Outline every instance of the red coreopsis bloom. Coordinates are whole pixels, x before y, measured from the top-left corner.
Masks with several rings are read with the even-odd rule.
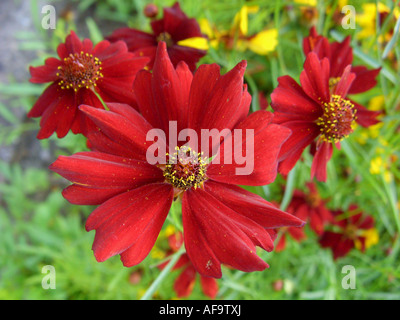
[[[204,37],[197,22],[194,18],[188,18],[184,12],[182,11],[177,1],[172,7],[163,9],[163,18],[151,22],[152,33],[148,33],[131,28],[121,28],[114,31],[108,40],[113,41],[123,40],[127,45],[130,51],[141,56],[145,56],[150,57],[149,68],[153,68],[158,44],[161,40],[167,43],[167,48],[170,59],[175,67],[180,61],[184,61],[188,65],[190,70],[194,71],[196,68],[196,63],[206,54],[206,50],[202,50],[178,44],[180,41],[192,38]]]
[[[286,248],[287,236],[289,236],[295,240],[295,241],[300,242],[305,239],[307,237],[303,229],[304,228],[296,227],[285,227],[283,228],[279,228],[279,230],[280,236],[278,236],[278,240],[275,247],[275,252],[280,252],[284,250]],[[291,214],[304,221],[306,221],[307,217],[307,213],[303,211],[298,212],[294,209],[297,207],[293,204],[293,200],[289,205],[286,211]]]
[[[100,205],[89,217],[86,224],[86,230],[97,230],[93,246],[95,259],[103,261],[119,253],[124,266],[138,265],[148,254],[156,240],[174,198],[181,198],[184,242],[187,254],[197,272],[204,276],[221,278],[221,263],[246,272],[262,270],[269,266],[256,254],[256,245],[268,251],[273,250],[274,228],[286,226],[300,226],[304,224],[301,220],[277,209],[264,199],[235,185],[265,185],[276,179],[278,154],[283,143],[290,134],[288,128],[272,123],[272,114],[266,111],[258,111],[247,116],[251,99],[243,80],[246,64],[244,60],[222,77],[217,64],[201,65],[193,76],[185,62],[179,63],[175,69],[168,56],[166,44],[160,41],[152,74],[145,70],[139,72],[133,84],[140,112],[124,105],[108,104],[110,111],[82,105],[81,110],[94,121],[100,130],[94,130],[87,136],[95,151],[79,153],[68,157],[61,156],[51,165],[51,169],[74,183],[63,191],[64,197],[72,203],[84,205]],[[147,152],[156,142],[146,140],[147,133],[154,128],[162,129],[168,137],[170,122],[176,122],[180,132],[182,128],[188,128],[200,135],[201,129],[228,129],[236,137],[232,150],[239,150],[246,142],[246,135],[240,136],[238,131],[254,130],[254,169],[249,175],[236,175],[235,170],[243,165],[234,160],[230,164],[221,156],[215,157],[211,163],[201,156],[201,149],[189,153],[184,141],[170,147],[176,151],[174,155],[164,152],[170,158],[165,165],[150,164],[146,156]],[[218,139],[220,154],[224,155],[226,136],[222,142]],[[219,164],[214,162],[215,158],[222,158]],[[192,161],[182,158],[182,154],[188,156]]]
[[[88,104],[98,108],[103,108],[101,101],[97,98],[95,91],[105,101],[120,102],[135,105],[135,99],[132,89],[133,81],[138,71],[146,66],[149,60],[144,57],[137,57],[133,54],[129,53],[125,43],[121,41],[113,44],[107,41],[102,41],[94,47],[90,39],[80,40],[73,30],[67,37],[65,43],[60,44],[57,50],[59,58],[47,58],[44,66],[30,67],[31,83],[51,83],[44,91],[28,114],[29,117],[42,117],[40,123],[41,128],[36,138],[41,139],[47,138],[55,132],[59,138],[64,137],[70,129],[74,133],[84,133],[88,124],[82,112],[77,109],[80,104]]]
[[[325,57],[329,59],[330,63],[329,86],[333,87],[337,84],[347,65],[352,65],[353,61],[353,50],[350,44],[351,39],[350,36],[346,37],[342,42],[334,42],[330,43],[328,39],[322,36],[317,34],[315,27],[310,28],[310,35],[303,40],[303,50],[306,56],[310,52],[315,52],[318,56],[321,59]],[[369,70],[364,66],[351,66],[351,72],[355,74],[355,78],[351,86],[348,91],[348,95],[354,95],[365,92],[375,87],[377,83],[376,78],[382,68],[380,68]],[[380,112],[370,111],[365,107],[358,103],[350,99],[349,100],[357,111],[357,123],[365,127],[368,127],[379,122],[376,117],[380,114]]]
[[[324,226],[329,223],[333,221],[333,216],[331,212],[326,208],[326,201],[322,200],[319,194],[316,184],[312,182],[308,182],[306,185],[308,189],[308,192],[304,192],[299,190],[295,190],[293,195],[292,200],[287,211],[295,215],[301,219],[305,221],[309,221],[310,228],[318,235],[321,235],[324,231]]]
[[[175,281],[174,285],[174,289],[176,293],[179,298],[187,297],[191,294],[196,281],[197,273],[189,258],[187,254],[182,254],[177,262],[174,266],[172,270],[183,269],[181,273]],[[214,300],[218,292],[218,285],[217,281],[213,278],[200,275],[200,281],[203,293]],[[181,233],[177,233],[168,237],[168,242],[171,249],[167,254],[172,254],[177,251],[182,246],[183,242],[183,237]],[[163,269],[168,263],[168,261],[159,266],[160,269]]]
[[[319,241],[320,245],[324,248],[329,248],[332,250],[334,259],[346,256],[352,249],[356,247],[360,249],[362,252],[371,245],[377,243],[378,236],[374,227],[375,222],[372,216],[366,215],[355,205],[351,205],[347,213],[341,210],[333,212],[335,219],[332,225],[332,231],[325,231],[322,235]]]
[[[353,132],[353,126],[357,119],[357,110],[352,102],[346,99],[347,94],[355,78],[355,74],[351,72],[351,65],[347,66],[334,86],[330,86],[330,64],[328,58],[319,59],[316,53],[310,52],[307,56],[300,78],[301,87],[291,76],[285,76],[278,78],[279,85],[271,95],[271,106],[274,110],[274,122],[283,125],[292,130],[292,134],[281,148],[279,170],[283,174],[287,174],[300,158],[304,149],[309,145],[316,143],[314,156],[311,169],[311,178],[315,177],[320,181],[326,181],[326,166],[332,155],[334,145],[340,149],[340,141]]]

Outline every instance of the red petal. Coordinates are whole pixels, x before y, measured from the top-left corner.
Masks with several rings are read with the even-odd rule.
[[[190,83],[181,83],[181,81],[191,81],[191,77],[183,76],[182,73],[190,72],[187,70],[180,69],[180,77],[177,73],[169,58],[166,48],[165,42],[160,42],[158,46],[156,58],[153,70],[153,75],[151,83],[152,87],[154,101],[161,115],[161,119],[163,120],[163,128],[168,128],[169,121],[177,121],[178,132],[188,127],[187,118],[187,101],[185,101],[189,94],[186,90],[190,89]]]
[[[218,201],[205,191],[199,189],[195,191],[188,190],[183,197],[182,208],[185,245],[187,250],[187,253],[195,268],[201,275],[215,277],[220,277],[221,273],[220,268],[220,263],[228,264],[234,268],[247,272],[264,270],[268,265],[261,259],[257,256],[255,247],[252,241],[246,233],[240,227],[241,222],[236,222],[229,216],[232,212],[226,207],[221,206],[221,202]],[[199,231],[193,232],[195,228]],[[200,239],[198,235],[202,235]]]
[[[347,65],[351,65],[353,61],[353,56],[352,49],[350,45],[350,40],[352,39],[348,35],[341,43],[337,42],[333,42],[330,46],[330,63],[331,69],[330,73],[331,77],[341,77],[342,74]]]
[[[370,70],[363,66],[356,66],[351,68],[351,73],[355,73],[356,77],[352,84],[348,94],[356,94],[368,91],[369,90],[376,86],[377,82],[376,78],[380,72],[381,68]]]
[[[291,214],[282,211],[261,197],[237,186],[219,183],[211,181],[207,181],[204,185],[206,191],[211,194],[226,206],[230,208],[239,214],[244,216],[265,228],[271,229],[288,226],[293,226],[300,227],[304,225],[303,221]]]
[[[162,120],[162,116],[167,116],[166,114],[162,114],[158,109],[158,107],[154,101],[152,89],[151,85],[152,73],[145,70],[141,70],[137,75],[133,85],[133,88],[138,106],[140,112],[143,116],[154,128],[158,128],[163,129],[166,131],[168,127],[163,127],[164,123]]]
[[[171,186],[167,184],[151,184],[138,188],[115,197],[109,200],[92,212],[87,221],[86,228],[88,231],[96,228],[96,233],[92,249],[97,260],[101,262],[106,260],[110,257],[123,252],[129,249],[126,255],[121,255],[124,265],[130,266],[143,260],[153,246],[168,213],[173,199],[173,190]]]
[[[307,237],[303,229],[301,228],[292,227],[287,229],[289,230],[288,231],[293,238],[294,239],[298,242],[299,242]]]
[[[171,7],[165,7],[163,10],[163,18],[159,20],[152,23],[153,30],[155,34],[159,34],[161,32],[167,32],[175,39],[174,37],[177,32],[179,32],[178,28],[184,20],[188,20],[188,18],[183,11],[182,11],[178,2],[177,2]]]
[[[300,158],[305,148],[313,142],[317,138],[320,133],[318,126],[315,123],[303,121],[293,121],[284,123],[285,127],[289,128],[293,132],[289,138],[283,145],[281,149],[279,157],[283,160],[281,162],[279,165],[279,172],[283,174],[287,175]]]
[[[97,44],[93,50],[93,55],[99,59],[102,63],[106,63],[107,64],[109,58],[111,61],[121,54],[129,52],[126,45],[123,41],[119,41],[115,43],[110,43],[109,41],[103,40]]]
[[[348,65],[344,70],[339,82],[335,87],[334,92],[336,94],[342,97],[346,97],[353,82],[355,78],[355,74],[350,72],[351,70],[351,65]]]
[[[364,220],[358,227],[360,229],[369,229],[374,228],[375,222],[374,218],[371,216],[366,216]]]
[[[98,130],[98,128],[94,125],[93,121],[88,118],[85,114],[78,109],[74,121],[71,126],[71,131],[76,134],[81,133],[86,136],[89,131],[94,130]],[[103,104],[92,90],[88,89],[82,89],[77,92],[76,98],[75,105],[78,106],[82,104],[89,105],[95,108],[104,109]]]
[[[189,127],[196,129],[201,129],[201,119],[204,115],[205,109],[209,102],[214,91],[213,90],[215,85],[220,77],[220,67],[216,64],[204,64],[199,66],[193,78],[192,84],[190,92],[189,105],[190,111],[188,116],[189,118]]]
[[[312,209],[310,213],[310,227],[316,234],[320,236],[323,233],[324,229],[324,222],[314,209]]]
[[[326,58],[319,60],[318,56],[313,52],[312,52],[307,55],[306,60],[304,64],[304,69],[301,73],[300,77],[300,81],[303,89],[307,94],[311,98],[318,103],[323,102],[330,102],[329,83],[329,77],[330,73],[329,68],[329,60]]]
[[[163,181],[163,175],[160,169],[147,163],[147,162],[124,158],[97,152],[83,152],[68,156],[60,156],[49,168],[75,184],[87,187],[106,189],[123,189],[127,190],[135,188],[146,183],[159,182]]]
[[[57,135],[60,139],[65,136],[70,128],[76,111],[75,94],[69,91],[66,91],[61,93],[57,100],[46,109],[42,115],[40,123],[41,128],[37,136],[38,139],[44,139],[50,137],[57,130]]]
[[[170,58],[173,65],[176,66],[182,61],[186,63],[191,71],[195,71],[196,67],[196,63],[200,60],[199,59],[206,55],[206,51],[188,47],[176,45],[174,45],[168,48],[168,54]]]
[[[191,294],[195,283],[196,275],[196,271],[192,265],[186,267],[175,281],[174,285],[174,289],[177,294],[178,298],[187,297]]]
[[[332,157],[333,149],[332,144],[328,142],[323,142],[318,148],[314,157],[311,168],[311,180],[315,176],[317,180],[322,182],[326,182],[327,176],[327,164],[331,157]]]
[[[284,232],[279,239],[275,247],[275,252],[279,252],[283,251],[286,247],[286,235]]]
[[[62,65],[61,64],[61,61],[55,58],[49,58],[45,60],[45,64],[44,66],[34,67],[30,66],[29,70],[32,77],[29,82],[36,83],[41,83],[52,82],[57,80],[58,76],[56,75],[58,71],[58,66]]]
[[[97,82],[96,90],[101,96],[104,102],[115,102],[128,104],[132,106],[136,106],[136,102],[134,92],[132,88],[133,82],[132,78],[125,82],[124,79],[110,78],[105,79],[103,78]]]
[[[71,203],[81,205],[98,205],[103,203],[109,199],[117,195],[126,191],[126,188],[111,188],[109,189],[93,188],[74,184],[64,189],[62,193],[65,199],[66,199]]]
[[[122,145],[127,145],[137,155],[137,159],[146,160],[146,152],[151,143],[146,141],[147,132],[152,129],[151,125],[137,112],[132,108],[128,107],[132,112],[128,115],[123,115],[113,112],[82,105],[79,109],[86,114],[102,131],[106,135],[115,142]]]
[[[367,108],[356,102],[351,100],[351,101],[354,105],[355,109],[357,110],[356,117],[356,122],[362,126],[364,127],[368,127],[376,124],[380,122],[381,121],[376,118],[382,113],[379,111],[372,111],[367,109]]]
[[[290,132],[287,128],[275,124],[271,124],[272,114],[267,111],[260,110],[253,113],[234,129],[233,134],[226,137],[219,150],[217,157],[213,159],[207,170],[207,176],[214,180],[226,183],[248,185],[263,185],[268,184],[274,181],[277,173],[277,165],[278,155],[282,145],[289,136]],[[254,136],[253,141],[247,130],[253,130]],[[243,154],[245,149],[244,165],[240,163]]]
[[[320,59],[331,56],[330,55],[330,45],[328,39],[317,33],[316,30],[315,25],[310,28],[309,36],[303,39],[303,51],[305,55],[312,51],[316,53]]]
[[[74,31],[71,31],[70,35],[68,35],[65,42],[66,50],[68,54],[80,53],[82,51],[83,47],[81,40],[79,38]]]
[[[194,114],[189,121],[190,127],[199,132],[203,129],[216,129],[220,131],[226,128],[231,130],[243,116],[243,108],[249,107],[241,103],[244,94],[243,85],[243,76],[248,62],[242,61],[234,68],[226,74],[222,76],[215,82],[215,76],[216,66],[212,67],[204,68],[200,74],[200,79],[204,79],[207,75],[203,73],[211,69],[212,75],[208,74],[209,79],[203,82],[196,81],[199,71],[197,71],[193,79],[192,90],[195,90],[196,95],[191,92],[190,101],[190,109]],[[194,102],[197,94],[209,97],[208,101],[203,98],[199,98],[204,104]],[[216,84],[211,88],[208,84],[204,84],[209,81]],[[201,88],[196,88],[196,86],[201,86]],[[211,94],[209,90],[213,90]]]
[[[295,80],[288,76],[278,77],[279,86],[271,93],[271,106],[279,116],[282,112],[284,116],[288,117],[292,120],[305,120],[314,121],[321,115],[322,111],[320,105],[308,97],[303,90],[297,83]],[[273,121],[278,123],[285,122],[283,121],[278,121],[276,114]],[[284,120],[288,121],[289,119]]]
[[[171,187],[164,185],[165,188],[169,187],[169,194],[164,195],[168,200],[165,208],[158,213],[158,216],[153,217],[147,228],[134,244],[130,248],[125,251],[121,253],[121,261],[125,267],[131,267],[138,264],[144,260],[147,256],[153,247],[155,243],[163,225],[172,203],[173,192]]]
[[[201,284],[203,293],[207,296],[211,298],[211,299],[215,299],[219,289],[218,286],[216,279],[209,277],[200,276]]]
[[[130,28],[119,28],[114,31],[111,36],[107,38],[109,41],[114,42],[121,40],[126,43],[129,51],[133,52],[133,51],[147,47],[156,47],[156,43],[155,36],[151,34],[138,30]]]
[[[107,81],[108,78],[116,78],[122,81],[131,80],[132,84],[129,84],[129,87],[132,87],[133,81],[138,71],[142,69],[146,66],[149,61],[149,57],[133,57],[133,54],[125,54],[123,55],[119,55],[102,63],[102,72],[104,76],[104,81]]]
[[[47,87],[38,99],[28,114],[28,117],[40,117],[44,113],[46,109],[51,107],[55,102],[56,104],[56,100],[62,99],[62,96],[63,98],[65,92],[60,89],[58,84],[56,83],[52,83]]]

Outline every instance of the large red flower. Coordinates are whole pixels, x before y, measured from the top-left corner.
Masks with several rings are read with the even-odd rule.
[[[191,294],[196,281],[197,273],[187,254],[182,254],[177,262],[173,267],[173,270],[183,269],[180,274],[175,281],[174,285],[174,289],[176,293],[178,298],[187,297]],[[200,281],[202,290],[204,294],[214,300],[218,292],[218,285],[217,281],[213,278],[200,275]],[[171,249],[167,254],[172,254],[177,251],[182,246],[183,242],[183,237],[181,233],[177,233],[168,237],[168,242]],[[162,269],[167,265],[169,261],[167,261],[158,267]]]
[[[103,108],[101,101],[97,98],[96,93],[105,101],[126,103],[135,106],[135,99],[132,89],[133,81],[137,72],[147,64],[149,58],[137,57],[128,51],[125,43],[121,41],[113,44],[107,41],[102,41],[94,47],[90,39],[80,40],[72,30],[71,34],[67,36],[65,43],[59,45],[57,50],[59,58],[47,58],[44,66],[30,67],[32,77],[30,81],[34,83],[51,83],[44,91],[28,114],[29,117],[42,117],[40,123],[41,128],[36,138],[41,139],[47,138],[55,132],[59,138],[64,137],[70,129],[75,133],[84,133],[87,125],[86,117],[77,109],[80,104],[88,104],[97,108]]]
[[[221,278],[221,263],[246,272],[262,270],[268,266],[256,253],[256,245],[268,251],[273,250],[274,228],[286,226],[300,226],[304,224],[301,220],[277,209],[264,199],[235,185],[263,185],[271,183],[276,178],[278,154],[283,143],[290,134],[288,128],[272,123],[272,114],[266,111],[258,111],[247,117],[251,100],[243,81],[246,63],[242,61],[233,69],[221,77],[219,66],[215,64],[200,66],[194,76],[185,63],[179,63],[176,70],[170,61],[165,42],[160,42],[153,71],[140,70],[134,83],[134,89],[141,114],[126,105],[108,104],[109,111],[81,105],[81,110],[91,118],[100,130],[95,130],[88,134],[88,138],[95,151],[79,153],[69,157],[61,156],[51,165],[51,169],[74,183],[63,191],[64,197],[72,203],[86,205],[100,205],[89,217],[86,224],[86,230],[97,230],[93,246],[96,260],[103,261],[119,253],[124,266],[131,266],[139,263],[145,258],[155,242],[174,198],[182,199],[182,213],[184,242],[187,253],[197,272],[204,276]],[[254,130],[254,170],[247,175],[235,175],[236,169],[244,166],[234,159],[230,165],[223,156],[216,156],[212,162],[201,157],[202,147],[190,154],[193,161],[187,162],[181,159],[181,153],[188,154],[184,141],[171,147],[176,149],[175,162],[170,161],[165,165],[149,164],[145,154],[153,143],[146,140],[147,133],[153,128],[161,128],[169,138],[168,127],[172,121],[176,121],[179,131],[183,128],[193,129],[200,136],[201,129],[229,129],[236,138],[232,150],[240,150],[247,145],[247,135],[239,136],[242,131]],[[226,137],[223,141],[218,140],[220,155],[224,154]],[[219,164],[214,162],[218,158],[222,159]]]
[[[311,170],[311,179],[315,176],[320,181],[326,181],[326,166],[332,155],[334,144],[340,149],[340,141],[353,132],[353,126],[357,119],[357,110],[352,102],[346,99],[349,90],[356,76],[351,71],[351,64],[346,67],[334,86],[330,85],[330,63],[328,58],[319,59],[316,53],[310,52],[307,56],[300,78],[301,87],[291,76],[285,76],[278,78],[279,85],[271,95],[271,106],[274,110],[274,122],[281,124],[292,130],[292,135],[283,146],[280,155],[279,171],[283,174],[287,174],[300,158],[304,149],[309,145],[315,143],[315,152]]]
[[[377,83],[376,78],[382,68],[380,68],[369,70],[364,66],[353,66],[353,50],[350,44],[351,39],[350,36],[346,37],[342,42],[334,42],[330,43],[328,39],[322,36],[317,34],[315,27],[310,28],[310,35],[303,40],[303,50],[306,55],[310,52],[315,52],[321,60],[324,56],[330,60],[330,67],[329,82],[330,86],[334,86],[337,84],[345,69],[348,65],[352,65],[351,72],[355,74],[355,78],[351,86],[348,91],[348,95],[354,95],[365,92],[375,87]],[[365,127],[367,127],[378,123],[377,117],[381,112],[370,111],[360,104],[350,99],[349,99],[357,111],[357,123]]]
[[[347,255],[353,248],[358,247],[362,252],[371,245],[375,243],[378,236],[375,232],[369,233],[364,231],[371,230],[375,231],[374,226],[375,223],[373,217],[365,214],[355,205],[351,205],[347,212],[340,210],[334,211],[335,220],[332,225],[333,227],[331,231],[325,231],[322,235],[319,241],[320,245],[324,248],[328,248],[332,249],[334,260]],[[371,238],[375,238],[372,241]]]
[[[152,34],[131,28],[121,28],[114,31],[108,40],[113,41],[121,40],[125,41],[130,51],[142,56],[146,56],[151,58],[148,67],[152,68],[154,64],[158,42],[163,41],[167,43],[168,53],[171,61],[175,67],[180,61],[184,61],[188,65],[190,70],[194,71],[196,68],[196,63],[206,54],[206,50],[200,50],[195,48],[179,45],[178,42],[187,39],[200,37],[204,37],[197,22],[194,18],[188,18],[184,12],[182,11],[177,1],[172,7],[163,9],[164,15],[162,19],[151,21]]]

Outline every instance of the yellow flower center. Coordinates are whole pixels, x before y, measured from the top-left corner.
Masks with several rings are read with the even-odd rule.
[[[316,123],[319,127],[321,132],[321,136],[322,140],[326,141],[337,142],[342,140],[346,137],[353,132],[353,126],[355,122],[356,116],[355,117],[356,111],[353,104],[348,100],[343,99],[340,95],[332,95],[330,103],[325,102],[322,104],[324,112],[322,116],[317,119]]]
[[[164,174],[165,180],[176,188],[185,191],[191,188],[197,189],[197,188],[202,186],[203,182],[207,179],[206,175],[207,159],[202,157],[202,153],[198,153],[186,146],[184,146],[175,148],[176,152],[172,155],[168,154],[169,160],[165,167]]]
[[[104,75],[101,72],[102,68],[101,65],[101,61],[96,57],[91,54],[85,53],[82,50],[79,54],[77,53],[71,54],[63,60],[63,65],[58,67],[58,72],[56,75],[61,79],[59,82],[61,89],[72,89],[77,92],[80,88],[86,88],[88,89],[93,86],[96,86],[96,81]]]
[[[164,41],[168,47],[172,46],[174,43],[174,42],[170,34],[166,32],[161,32],[157,37],[157,42]]]

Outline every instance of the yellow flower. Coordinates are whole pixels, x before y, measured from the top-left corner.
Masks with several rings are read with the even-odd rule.
[[[363,10],[362,14],[357,15],[356,20],[357,18],[357,23],[363,30],[357,34],[358,39],[363,39],[375,36],[376,32],[376,21],[377,12],[382,13],[390,14],[390,8],[385,5],[381,2],[379,2],[377,7],[375,3],[367,3],[362,5]],[[385,35],[381,36],[377,39],[381,42],[390,40],[390,34]],[[394,10],[394,16],[398,19],[400,15],[400,10],[397,6]]]
[[[372,229],[363,230],[361,234],[361,236],[365,238],[365,249],[367,249],[376,244],[379,242],[379,235],[376,229],[374,228],[370,228]],[[363,249],[362,248],[362,244],[360,240],[356,238],[355,243],[355,247],[359,250]]]
[[[168,225],[166,228],[164,233],[167,238],[172,235],[176,233],[176,230],[174,226],[172,225]]]
[[[141,299],[146,292],[146,290],[144,289],[139,289],[137,293],[138,300],[139,299]]]
[[[383,170],[384,169],[383,165],[383,161],[381,157],[377,157],[373,159],[372,159],[370,163],[370,168],[369,170],[371,174],[380,174]]]
[[[258,6],[248,6],[244,5],[239,12],[235,15],[232,29],[236,29],[239,28],[241,34],[243,35],[247,35],[248,33],[248,14],[256,13],[260,10]]]
[[[385,171],[383,174],[384,181],[387,183],[389,183],[393,180],[393,176],[391,172],[389,171]]]
[[[393,177],[391,172],[390,172],[388,163],[382,159],[383,158],[379,156],[371,160],[370,165],[370,170],[369,168],[370,173],[375,175],[380,174],[382,174],[385,182],[389,183],[392,181]]]
[[[207,19],[200,19],[199,24],[202,32],[208,36],[209,40],[209,45],[214,48],[217,48],[221,43],[224,44],[227,49],[235,49],[241,51],[250,50],[259,55],[265,55],[272,51],[276,48],[278,41],[278,31],[275,29],[264,30],[254,35],[248,35],[248,28],[249,24],[248,19],[249,14],[257,13],[259,10],[259,6],[248,6],[244,5],[234,18],[230,30],[226,31],[217,29],[216,27],[211,25]]]
[[[190,38],[179,41],[176,43],[180,46],[184,46],[193,48],[201,50],[208,50],[209,48],[208,42],[206,38],[200,37],[192,37],[194,38]]]
[[[267,54],[275,49],[278,43],[278,31],[275,29],[271,29],[269,30],[265,30],[260,32],[250,39],[247,43],[247,45],[248,49],[249,49],[257,54],[262,55],[267,55]]]
[[[294,2],[298,4],[312,7],[316,7],[317,5],[317,0],[295,0]]]
[[[165,257],[165,253],[161,250],[155,246],[154,246],[150,253],[150,256],[154,259],[163,259]]]
[[[369,108],[368,109],[372,111],[380,111],[384,109],[385,99],[383,95],[379,95],[370,99],[369,106]]]

